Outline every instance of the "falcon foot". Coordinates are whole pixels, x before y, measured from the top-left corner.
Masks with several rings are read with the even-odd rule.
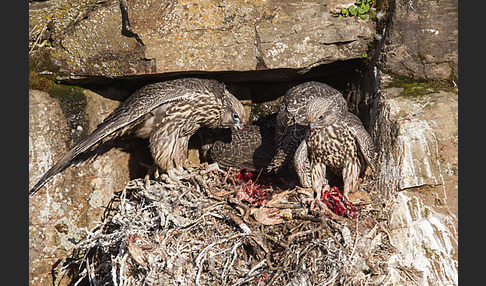
[[[356,218],[358,213],[357,209],[349,202],[347,198],[342,195],[336,187],[331,187],[326,184],[319,191],[315,192],[315,198],[312,189],[306,189],[309,191],[304,191],[300,190],[299,193],[303,193],[309,197],[303,200],[304,203],[310,203],[310,210],[319,213],[323,213],[329,217],[334,217],[337,215],[351,218],[352,219]]]
[[[370,195],[367,191],[363,190],[358,190],[354,192],[350,192],[347,196],[348,200],[354,205],[366,205],[371,204],[371,199]]]
[[[145,176],[144,177],[145,186],[148,187],[150,184],[150,177],[154,176],[153,177],[154,179],[158,179],[160,177],[159,170],[158,166],[154,164],[150,165],[140,162],[139,164],[146,168],[147,168],[147,172]]]
[[[323,202],[321,198],[322,198],[323,191],[328,191],[330,190],[330,186],[326,184],[320,191],[316,192],[314,192],[312,188],[299,188],[297,191],[302,194],[303,194],[308,197],[303,199],[303,203],[309,204],[310,205],[309,209],[313,212],[321,213],[322,212],[327,214],[331,213],[334,215],[324,202]]]
[[[193,176],[193,174],[187,170],[186,170],[181,167],[180,168],[172,169],[167,171],[167,174],[163,174],[161,179],[166,179],[164,180],[172,182],[178,184],[179,184],[182,179],[188,179],[188,178]]]

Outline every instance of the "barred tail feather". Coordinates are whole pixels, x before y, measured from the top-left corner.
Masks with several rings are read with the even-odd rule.
[[[34,195],[43,187],[45,183],[49,180],[55,175],[63,170],[70,165],[70,164],[76,157],[92,147],[113,133],[114,132],[107,132],[110,131],[105,128],[97,129],[84,140],[79,143],[74,147],[67,153],[53,166],[43,175],[29,192],[29,195]]]

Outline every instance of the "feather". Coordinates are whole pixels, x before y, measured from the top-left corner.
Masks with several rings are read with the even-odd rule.
[[[275,136],[277,151],[268,168],[268,172],[278,172],[284,167],[292,164],[295,152],[301,142],[305,138],[306,127],[308,123],[307,116],[307,105],[310,100],[317,97],[327,98],[343,108],[347,110],[347,104],[341,93],[327,84],[315,81],[309,81],[295,86],[288,90],[282,99],[277,117]]]
[[[234,116],[223,117],[223,114],[236,115],[244,120],[246,116],[243,106],[232,94],[227,91],[223,84],[215,80],[191,78],[183,78],[174,80],[154,83],[143,87],[130,96],[126,101],[112,112],[89,136],[79,143],[67,153],[43,175],[30,191],[31,195],[35,194],[50,178],[64,169],[79,155],[111,138],[117,137],[127,133],[132,133],[143,138],[148,138],[151,142],[151,151],[156,163],[161,169],[166,171],[174,167],[180,169],[185,154],[180,153],[187,151],[188,137],[193,134],[202,126],[213,128],[240,126],[241,120],[233,120]],[[180,151],[172,150],[159,150],[159,148],[176,148]]]

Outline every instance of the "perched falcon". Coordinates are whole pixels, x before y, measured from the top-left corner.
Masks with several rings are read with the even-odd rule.
[[[227,136],[220,136],[218,140],[211,146],[209,151],[210,157],[213,161],[217,162],[219,166],[225,169],[232,168],[240,169],[244,168],[252,170],[265,170],[276,151],[274,143],[274,138],[275,116],[270,115],[263,118],[251,125],[245,125],[244,131],[238,132],[231,131],[231,134],[224,134]]]
[[[319,97],[328,98],[337,107],[347,110],[347,104],[341,93],[337,90],[324,83],[314,81],[310,81],[298,85],[288,90],[280,103],[276,121],[275,140],[277,151],[268,168],[268,171],[277,173],[284,167],[293,165],[293,160],[296,149],[304,138],[308,122],[306,113],[308,100]]]
[[[174,80],[155,83],[147,85],[135,92],[121,105],[116,109],[85,139],[79,143],[66,154],[52,167],[47,171],[30,191],[31,195],[35,194],[50,178],[68,166],[80,154],[108,140],[128,133],[132,133],[139,137],[149,139],[149,148],[155,163],[162,171],[166,171],[172,178],[177,178],[176,173],[183,172],[183,165],[186,158],[189,138],[201,127],[216,128],[228,128],[233,127],[237,130],[242,130],[246,119],[245,111],[241,103],[227,90],[223,84],[215,80],[191,78],[184,78]]]
[[[309,123],[306,137],[299,146],[295,155],[295,167],[302,185],[306,187],[311,187],[318,193],[323,186],[328,183],[326,176],[326,167],[334,173],[343,177],[344,187],[343,195],[347,196],[351,192],[355,192],[360,174],[368,165],[373,172],[376,168],[374,144],[370,136],[357,116],[352,113],[337,106],[335,102],[326,98],[315,98],[309,101],[306,114]]]

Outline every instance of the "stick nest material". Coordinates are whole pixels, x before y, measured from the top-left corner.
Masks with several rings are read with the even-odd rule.
[[[313,211],[308,202],[307,190],[295,186],[296,182],[252,173],[249,180],[245,173],[232,170],[225,172],[218,169],[209,169],[207,167],[191,171],[191,175],[177,183],[161,180],[149,180],[137,179],[129,182],[124,190],[114,196],[112,203],[101,223],[89,232],[86,238],[78,244],[72,256],[60,263],[55,271],[59,277],[69,277],[72,285],[151,285],[350,285],[377,284],[387,276],[386,262],[393,252],[377,207],[358,207],[358,215],[353,219],[333,214],[329,209]],[[254,196],[252,201],[244,195]]]

